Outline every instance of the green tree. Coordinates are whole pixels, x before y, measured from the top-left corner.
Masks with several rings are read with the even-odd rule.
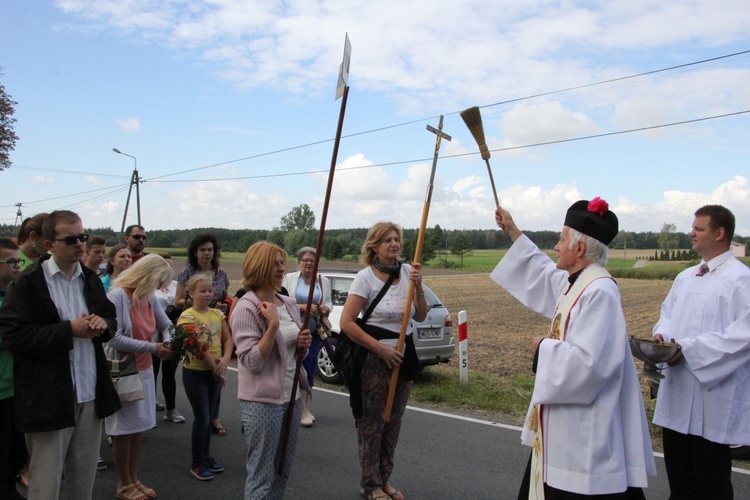
[[[10,158],[10,152],[15,149],[15,144],[18,138],[15,132],[15,126],[16,120],[13,116],[17,102],[13,101],[10,95],[6,93],[4,85],[0,82],[0,172],[12,165]],[[0,72],[1,77],[3,72]]]
[[[440,254],[441,244],[443,240],[443,230],[439,225],[435,225],[435,227],[427,230],[424,244],[423,255],[423,263],[433,259],[437,256],[439,262],[440,260]]]
[[[315,215],[307,204],[303,204],[293,208],[289,213],[281,218],[281,228],[283,231],[306,230],[315,230]]]
[[[464,263],[464,256],[470,252],[471,252],[472,248],[470,240],[462,233],[458,233],[455,237],[451,243],[450,248],[451,253],[460,257],[462,268]]]
[[[291,257],[296,254],[297,250],[305,246],[316,247],[316,240],[314,240],[310,232],[298,229],[287,232],[284,238],[284,248]]]
[[[342,242],[338,236],[331,238],[324,238],[322,253],[322,256],[329,260],[335,260],[339,259],[345,255],[345,246]]]
[[[676,229],[676,225],[671,223],[664,223],[660,232],[658,239],[659,248],[669,255],[671,250],[676,249],[679,243],[679,235],[675,233]],[[669,260],[668,256],[665,260]]]

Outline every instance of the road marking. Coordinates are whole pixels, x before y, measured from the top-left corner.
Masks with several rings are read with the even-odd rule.
[[[434,415],[493,427],[506,429],[521,432],[522,427],[497,422],[459,415],[407,405],[407,409],[415,411]],[[323,392],[334,395],[349,397],[348,393],[316,387],[313,387],[314,390]],[[746,475],[750,475],[750,470],[736,467],[732,467],[732,472]],[[653,452],[654,457],[664,458],[663,453],[657,452]],[[237,372],[237,368],[229,367],[227,369]]]

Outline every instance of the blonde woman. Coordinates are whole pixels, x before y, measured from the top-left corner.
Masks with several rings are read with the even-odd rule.
[[[356,421],[361,471],[360,492],[363,497],[372,500],[404,500],[404,495],[388,483],[394,464],[394,454],[400,431],[402,418],[412,385],[412,380],[419,368],[409,325],[404,353],[396,351],[411,279],[416,290],[410,314],[414,321],[423,321],[428,309],[422,286],[421,264],[415,263],[411,266],[400,262],[403,235],[401,227],[391,222],[379,222],[370,229],[362,248],[363,257],[361,262],[368,266],[359,272],[352,283],[341,315],[340,326],[354,342],[366,348],[367,352],[359,374],[355,374],[350,385],[351,402]],[[399,376],[390,421],[384,424],[383,418],[392,372],[395,367],[400,367]],[[385,294],[372,311],[364,330],[356,321],[357,317],[367,310],[391,276],[394,278]]]
[[[280,439],[285,414],[290,403],[297,357],[306,355],[311,343],[311,335],[308,329],[302,330],[299,309],[294,299],[278,293],[285,275],[287,255],[282,248],[261,240],[249,247],[243,262],[243,288],[248,291],[239,301],[230,318],[231,328],[238,359],[238,392],[242,415],[242,424],[247,448],[246,465],[245,500],[254,499],[283,498],[296,447],[301,418],[301,405],[295,400],[294,410],[282,476],[278,476]],[[299,373],[299,391],[295,394],[298,400],[301,392],[310,393],[304,368]]]
[[[114,355],[135,354],[145,396],[143,400],[125,403],[120,411],[105,419],[106,433],[113,437],[112,448],[118,479],[115,498],[131,500],[157,497],[157,492],[141,483],[138,477],[138,468],[141,450],[142,433],[155,427],[155,386],[152,365],[152,354],[164,360],[170,359],[174,354],[162,343],[151,343],[157,328],[162,331],[164,338],[168,341],[170,321],[153,292],[172,279],[171,268],[163,258],[155,254],[148,254],[120,275],[107,295],[117,309],[117,332],[107,346],[115,351]]]

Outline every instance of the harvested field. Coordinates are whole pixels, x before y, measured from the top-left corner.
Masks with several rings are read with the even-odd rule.
[[[548,329],[548,320],[521,305],[506,292],[489,279],[488,275],[466,275],[463,271],[428,268],[425,272],[425,282],[442,300],[453,316],[454,325],[457,325],[459,311],[466,310],[468,318],[470,370],[513,378],[519,375],[530,375],[530,348],[532,337],[546,333]],[[642,337],[650,337],[651,329],[658,319],[660,306],[671,286],[671,281],[620,279],[618,283],[622,294],[623,305],[630,334]],[[232,293],[241,286],[241,262],[229,261],[221,265],[230,276]],[[352,263],[326,263],[326,269],[360,269],[360,265]],[[448,364],[430,369],[458,369],[457,359]],[[290,270],[297,267],[292,263]]]
[[[503,376],[530,375],[531,341],[534,336],[547,334],[549,326],[549,320],[523,306],[486,276],[426,277],[425,282],[443,301],[451,312],[456,323],[459,310],[467,310],[469,337],[469,361],[471,369]],[[649,338],[651,330],[658,319],[660,306],[671,286],[671,281],[628,280],[618,280],[623,299],[623,305],[630,334]]]

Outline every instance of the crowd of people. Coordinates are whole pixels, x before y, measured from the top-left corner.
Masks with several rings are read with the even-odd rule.
[[[314,274],[316,250],[307,246],[296,250],[297,271],[287,273],[287,251],[274,244],[259,240],[245,252],[242,287],[230,299],[228,274],[220,267],[220,245],[214,234],[199,234],[189,243],[187,264],[175,278],[171,256],[146,252],[146,230],[138,224],[127,228],[124,241],[106,252],[106,240],[84,232],[82,219],[74,212],[61,210],[25,219],[16,239],[0,238],[0,498],[21,498],[15,483],[23,482],[29,498],[92,498],[103,428],[111,443],[117,477],[115,498],[131,500],[158,498],[156,489],[141,482],[138,469],[146,432],[156,427],[158,410],[172,423],[186,422],[176,407],[176,374],[181,359],[183,387],[193,413],[189,473],[198,480],[207,481],[225,469],[210,453],[211,436],[228,434],[218,417],[221,397],[231,357],[236,354],[241,427],[245,445],[245,499],[283,498],[291,472],[301,427],[313,427],[311,406],[321,328],[332,308],[330,281]],[[554,262],[519,229],[508,209],[497,207],[494,221],[513,243],[489,277],[524,305],[551,320],[549,331],[531,339],[529,360],[536,377],[521,441],[531,448],[526,471],[519,471],[519,499],[641,499],[656,470],[642,392],[632,355],[618,286],[606,269],[608,245],[619,232],[619,221],[605,200],[597,198],[575,202],[566,212]],[[660,385],[653,422],[663,429],[664,456],[671,499],[733,499],[730,445],[750,445],[750,384],[750,270],[729,251],[735,227],[734,215],[722,205],[708,205],[697,209],[689,237],[701,261],[681,272],[664,301],[652,338],[679,346]],[[403,415],[419,365],[409,327],[403,344],[399,338],[406,314],[417,323],[428,315],[420,263],[403,263],[403,231],[397,223],[379,222],[371,227],[362,246],[362,265],[349,289],[339,326],[357,347],[356,366],[348,383],[360,460],[359,494],[369,500],[404,500],[406,495],[390,482]],[[132,399],[119,396],[109,362],[130,358],[137,364],[140,395]],[[190,357],[173,345],[175,331],[202,331],[198,352]],[[156,399],[159,366],[165,405]],[[393,370],[399,374],[394,394],[389,392]]]

